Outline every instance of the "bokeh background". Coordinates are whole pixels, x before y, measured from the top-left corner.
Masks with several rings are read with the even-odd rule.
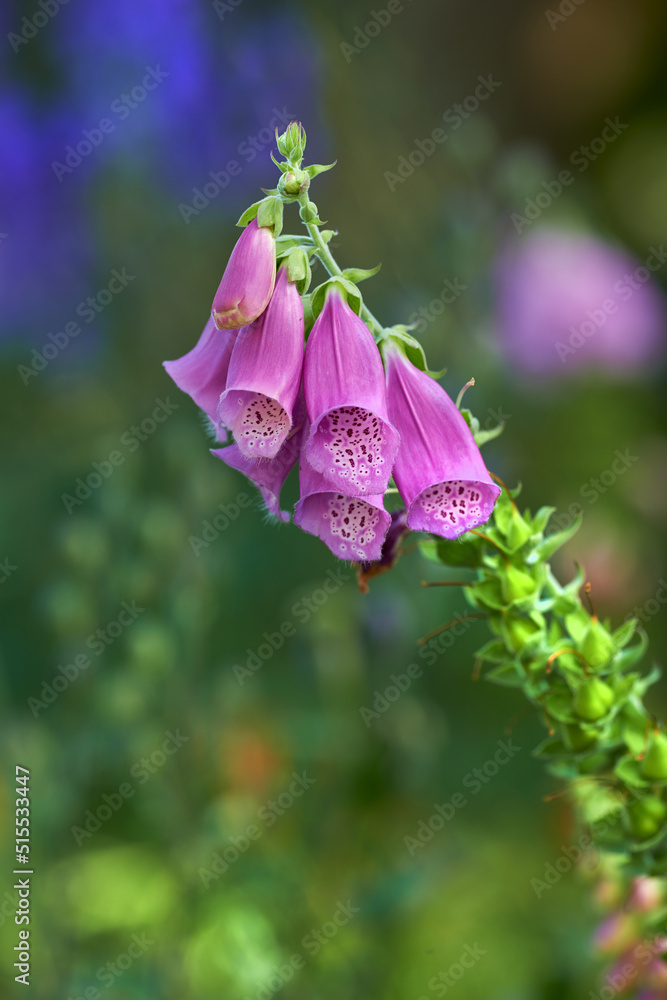
[[[584,526],[557,566],[567,576],[575,559],[586,563],[599,611],[617,623],[639,606],[657,662],[664,657],[666,435],[664,354],[667,215],[666,13],[659,0],[506,0],[382,3],[365,3],[164,0],[4,1],[0,13],[0,341],[3,468],[0,502],[2,724],[0,974],[14,995],[13,778],[16,763],[31,769],[33,995],[35,1000],[266,997],[407,1000],[446,995],[513,1000],[583,997],[597,982],[590,940],[599,912],[572,871],[539,898],[531,885],[577,836],[557,785],[530,755],[541,729],[512,691],[472,680],[473,651],[485,641],[483,624],[471,626],[428,665],[417,657],[416,639],[466,607],[457,592],[420,588],[438,573],[415,549],[362,597],[352,573],[312,537],[267,523],[247,482],[210,456],[200,415],[160,366],[194,346],[237,232],[236,218],[277,176],[270,159],[272,118],[300,119],[308,130],[307,162],[339,162],[312,187],[344,266],[384,267],[365,288],[370,306],[386,323],[417,321],[432,368],[448,367],[443,383],[453,395],[473,375],[467,401],[486,427],[505,420],[505,433],[486,448],[487,463],[509,483],[522,482],[526,505],[554,504],[562,525],[583,508]],[[360,712],[414,661],[424,670],[390,709],[365,726]],[[459,791],[468,802],[426,845],[409,850],[405,840]],[[491,759],[509,731],[520,752],[474,795],[465,776]],[[479,956],[461,980],[438,980],[468,947]],[[295,632],[270,657],[262,643],[287,622]],[[74,491],[98,467],[109,473],[87,494]],[[123,602],[144,609],[127,625],[116,626]],[[321,604],[323,581],[343,568],[339,587]],[[260,668],[245,676],[237,669],[262,647]],[[665,717],[665,687],[653,689],[652,709]],[[297,798],[293,772],[315,780]],[[480,76],[491,92],[474,106]],[[300,967],[284,982],[291,955]],[[428,146],[437,127],[447,139]]]

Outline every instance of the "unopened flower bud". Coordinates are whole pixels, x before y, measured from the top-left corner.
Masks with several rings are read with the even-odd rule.
[[[501,575],[501,587],[504,600],[508,603],[516,602],[533,594],[536,589],[536,583],[530,575],[509,564]]]
[[[601,667],[608,663],[615,650],[613,641],[607,629],[596,619],[592,619],[581,640],[580,651],[592,668]]]
[[[300,164],[302,158],[306,147],[306,132],[302,125],[298,122],[291,122],[284,133],[276,137],[277,145],[279,150],[291,163]]]
[[[285,194],[291,196],[297,196],[307,190],[310,183],[310,179],[307,173],[301,170],[296,169],[287,171],[281,178],[279,185],[279,189]]]
[[[275,281],[275,247],[273,230],[267,226],[259,226],[257,220],[252,220],[243,231],[231,255],[213,302],[212,313],[215,324],[219,330],[239,328],[248,325],[264,312],[272,295]]]
[[[513,652],[518,652],[537,634],[541,631],[541,626],[529,618],[515,616],[509,613],[504,618],[504,628],[506,640]]]
[[[650,780],[658,780],[662,781],[667,779],[667,736],[661,733],[655,733],[651,739],[646,753],[641,764],[641,770],[642,776]]]
[[[588,749],[596,743],[597,737],[594,732],[587,732],[577,725],[568,724],[566,728],[567,741],[575,753],[583,752]]]
[[[663,801],[654,795],[648,795],[631,803],[626,810],[626,821],[631,833],[639,840],[647,840],[659,832],[667,816],[667,807]]]
[[[614,700],[613,690],[604,682],[597,678],[593,677],[584,679],[576,693],[573,706],[575,712],[579,717],[588,721],[595,721],[606,715]]]

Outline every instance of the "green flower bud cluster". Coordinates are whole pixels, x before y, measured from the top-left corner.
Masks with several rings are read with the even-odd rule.
[[[357,284],[378,273],[379,265],[371,269],[354,268],[340,269],[328,246],[335,231],[319,229],[325,224],[320,218],[318,207],[309,197],[310,184],[314,177],[333,168],[336,164],[312,164],[304,167],[303,160],[306,144],[306,132],[300,123],[293,121],[282,135],[276,133],[276,147],[283,161],[271,154],[271,158],[281,173],[277,186],[272,189],[262,189],[266,197],[251,205],[241,216],[237,225],[246,226],[255,218],[259,227],[269,226],[272,230],[276,241],[276,257],[278,261],[288,257],[289,279],[295,281],[303,299],[307,333],[324,303],[327,286],[334,281],[353,310],[359,314],[379,343],[385,334],[382,326],[366,306]],[[284,206],[291,203],[298,203],[300,219],[308,231],[308,236],[282,235],[283,228]],[[309,292],[311,280],[311,260],[314,256],[328,273],[325,282]],[[415,347],[419,358],[419,366],[426,371],[426,363],[419,345],[407,333],[407,328],[401,328]]]
[[[422,543],[422,552],[432,561],[456,568],[458,580],[463,566],[473,572],[464,586],[465,597],[479,615],[487,618],[493,638],[477,652],[479,662],[488,665],[487,680],[521,689],[545,722],[550,734],[535,751],[553,775],[568,783],[582,825],[588,827],[598,849],[613,853],[628,880],[637,874],[667,876],[667,735],[661,732],[643,704],[645,692],[660,676],[657,668],[643,674],[636,669],[646,650],[646,636],[633,618],[615,629],[585,607],[579,595],[585,580],[580,567],[571,581],[563,585],[554,576],[548,560],[577,532],[579,521],[563,531],[548,532],[553,507],[542,507],[534,516],[528,511],[520,512],[514,500],[520,491],[503,490],[490,521],[480,530],[469,532],[456,541],[430,540]],[[667,932],[667,913],[663,913],[655,932]],[[477,422],[463,411],[474,432]]]

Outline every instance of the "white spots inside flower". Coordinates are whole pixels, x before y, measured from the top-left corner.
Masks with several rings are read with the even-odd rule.
[[[235,439],[244,452],[258,458],[267,455],[274,454],[288,433],[290,426],[290,417],[277,401],[258,392],[253,398],[246,402],[243,397],[239,398],[239,412],[235,421],[234,432]]]
[[[482,523],[488,519],[487,507],[479,484],[474,482],[450,481],[437,484],[424,490],[413,503],[413,508],[420,507],[433,526],[432,530],[437,533],[441,533],[443,528],[449,534],[458,535]]]
[[[367,558],[367,547],[374,542],[378,529],[381,515],[380,511],[362,499],[349,497],[339,493],[330,495],[327,506],[328,508],[322,515],[332,536],[338,540],[336,547],[341,558],[353,560],[362,560]]]
[[[372,486],[377,486],[374,492],[381,493],[386,475],[383,468],[385,464],[384,453],[388,445],[383,421],[372,413],[354,406],[335,408],[321,420],[318,433],[326,450],[329,454],[328,467],[323,470],[325,476],[348,481],[351,487],[367,490]]]

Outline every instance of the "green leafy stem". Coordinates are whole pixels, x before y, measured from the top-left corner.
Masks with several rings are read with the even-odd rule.
[[[476,653],[479,667],[487,666],[486,678],[491,682],[520,689],[543,720],[549,734],[533,753],[545,762],[550,773],[565,782],[579,818],[600,850],[614,855],[614,865],[629,879],[637,875],[664,876],[667,872],[667,737],[644,705],[645,692],[661,676],[657,666],[645,674],[635,669],[646,653],[647,639],[636,618],[630,618],[615,629],[597,617],[581,567],[565,586],[556,579],[548,560],[579,530],[580,518],[566,530],[548,533],[553,507],[543,507],[534,515],[519,511],[514,498],[520,493],[504,486],[490,521],[480,530],[472,530],[456,541],[428,540],[421,543],[423,554],[433,562],[470,573],[470,579],[441,583],[462,586],[469,604],[486,620],[493,637]],[[667,930],[667,910],[651,914],[656,932]],[[581,601],[582,587],[589,607]]]

